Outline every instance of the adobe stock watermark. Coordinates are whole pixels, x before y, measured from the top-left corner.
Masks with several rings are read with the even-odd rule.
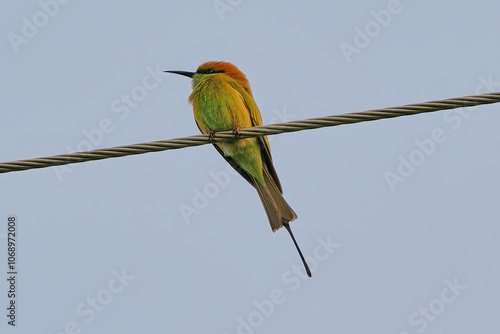
[[[462,295],[462,292],[466,290],[467,286],[459,283],[458,278],[454,278],[453,282],[447,279],[443,280],[444,287],[437,298],[432,299],[427,305],[419,307],[415,312],[411,313],[408,319],[408,323],[413,328],[413,332],[422,333],[426,331],[431,323],[433,323],[438,320],[439,316],[443,314],[448,307],[457,300],[458,297]],[[407,331],[401,331],[397,334],[411,334]]]
[[[110,104],[110,109],[113,114],[114,119],[109,117],[105,117],[98,121],[96,127],[89,129],[83,129],[81,132],[84,139],[81,140],[73,147],[67,144],[66,149],[67,153],[79,152],[92,150],[96,148],[103,142],[105,135],[111,134],[116,128],[117,122],[123,121],[129,117],[131,110],[136,109],[142,101],[146,99],[150,93],[159,87],[167,74],[160,69],[160,65],[157,64],[154,69],[149,65],[145,67],[146,74],[142,78],[141,83],[133,87],[126,93],[122,93],[119,98],[114,99]],[[64,165],[60,166],[55,166],[53,170],[59,182],[63,182],[65,174],[73,172],[76,165]]]
[[[20,51],[19,46],[27,43],[38,35],[40,29],[46,26],[52,18],[53,18],[59,13],[61,6],[68,4],[71,0],[40,0],[38,3],[39,9],[29,18],[25,16],[21,17],[22,24],[20,34],[11,31],[6,35],[12,48],[17,55]]]
[[[116,295],[122,293],[129,284],[136,277],[126,273],[125,268],[122,268],[121,271],[111,270],[112,277],[107,282],[106,286],[87,298],[76,306],[75,312],[79,319],[68,321],[64,324],[62,329],[55,332],[51,332],[48,334],[78,334],[82,333],[83,329],[82,325],[91,323],[94,319],[110,305]]]
[[[240,175],[228,164],[226,164],[225,168],[216,172],[210,171],[208,175],[211,181],[207,181],[202,187],[194,187],[192,191],[193,195],[189,203],[181,202],[178,206],[179,211],[185,223],[190,224],[193,216],[198,216],[201,212],[207,208],[212,200],[219,196],[222,190],[228,186],[233,176]],[[286,105],[280,110],[274,107],[272,111],[274,115],[270,120],[270,124],[290,121],[295,118],[295,114],[288,113]],[[268,141],[273,142],[273,136],[268,137]]]
[[[383,175],[389,188],[393,193],[396,189],[396,186],[405,182],[419,167],[423,165],[428,158],[437,152],[440,146],[449,139],[449,135],[462,127],[464,121],[470,118],[471,114],[470,111],[479,106],[463,108],[448,110],[443,112],[443,120],[446,126],[435,128],[429,132],[428,136],[422,139],[414,139],[415,148],[407,154],[398,156],[398,165],[394,171],[385,171]],[[475,95],[497,91],[500,87],[500,82],[495,82],[491,73],[487,77],[481,76],[478,77],[479,84],[476,86]]]
[[[268,293],[266,298],[259,300],[254,300],[252,304],[251,309],[245,316],[238,316],[236,319],[236,328],[234,333],[239,334],[251,334],[265,323],[265,320],[271,317],[281,305],[285,303],[292,292],[297,291],[305,280],[309,279],[302,266],[295,264],[291,268],[286,270],[281,276],[281,283],[286,287],[274,289]],[[312,257],[305,257],[312,273],[316,272],[320,264],[328,260],[340,246],[340,244],[332,242],[330,234],[325,238],[320,237],[316,238],[317,243],[314,248]],[[223,334],[230,334],[226,330]]]
[[[394,16],[400,14],[404,8],[400,0],[389,0],[385,9],[375,10],[370,11],[371,20],[364,24],[363,29],[356,25],[354,28],[354,35],[352,44],[342,41],[339,46],[348,64],[352,62],[352,55],[361,53],[361,51],[369,46],[372,41],[380,35],[383,30],[391,23]]]
[[[223,21],[225,13],[234,11],[235,8],[239,6],[243,3],[243,0],[213,0],[212,4],[220,20]]]

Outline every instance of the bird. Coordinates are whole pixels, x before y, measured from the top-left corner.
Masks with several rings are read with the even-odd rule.
[[[242,129],[262,125],[261,115],[253,96],[249,83],[245,75],[233,64],[223,61],[209,61],[200,65],[195,72],[172,70],[163,72],[177,74],[191,78],[193,90],[188,99],[193,108],[194,118],[201,133],[209,134],[212,139],[216,132],[232,130],[236,137]],[[284,198],[281,184],[273,164],[269,143],[266,135],[255,138],[244,138],[233,141],[217,142],[213,144],[216,149],[237,172],[257,190],[269,220],[273,233],[284,226],[288,231],[299,254],[308,276],[311,277],[311,272],[288,223],[298,218],[296,214]]]

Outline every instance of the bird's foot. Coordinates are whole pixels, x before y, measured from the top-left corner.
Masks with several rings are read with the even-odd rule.
[[[213,141],[215,139],[215,135],[216,131],[211,131],[207,134],[209,135],[209,140]]]
[[[232,132],[234,136],[239,136],[240,134],[240,133],[241,128],[240,127],[236,127],[234,128],[233,128]]]

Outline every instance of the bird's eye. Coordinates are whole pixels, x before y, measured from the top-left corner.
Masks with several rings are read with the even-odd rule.
[[[215,72],[214,69],[207,69],[206,72],[206,74],[210,74]]]

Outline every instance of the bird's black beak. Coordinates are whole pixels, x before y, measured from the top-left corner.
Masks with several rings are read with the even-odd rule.
[[[195,73],[194,72],[178,71],[163,71],[165,72],[177,74],[185,76],[192,78]]]

